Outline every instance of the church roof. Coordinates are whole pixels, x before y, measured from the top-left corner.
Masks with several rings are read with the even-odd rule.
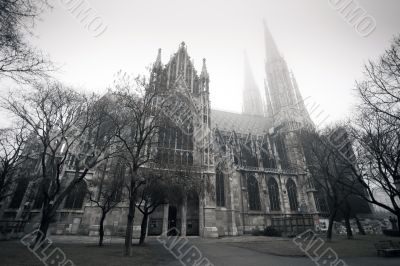
[[[238,133],[246,134],[251,133],[251,134],[260,135],[265,134],[272,125],[271,121],[267,118],[262,116],[243,114],[217,110],[211,110],[211,126],[213,129],[217,128],[223,131],[234,131]]]

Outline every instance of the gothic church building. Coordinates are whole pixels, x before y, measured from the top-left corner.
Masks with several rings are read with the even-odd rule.
[[[233,236],[248,233],[257,228],[262,229],[271,225],[280,230],[288,233],[297,232],[312,226],[320,213],[321,202],[318,198],[306,166],[305,158],[299,138],[299,130],[304,127],[313,126],[295,79],[278,49],[268,28],[264,24],[266,53],[264,90],[266,102],[262,101],[261,93],[253,76],[249,62],[246,55],[244,65],[243,111],[241,114],[210,109],[209,88],[210,77],[204,59],[201,71],[197,72],[188,54],[186,45],[182,43],[166,65],[162,64],[160,51],[153,67],[165,77],[163,86],[172,87],[197,107],[192,113],[194,120],[188,131],[166,128],[160,132],[158,139],[157,154],[159,162],[171,165],[193,166],[193,174],[200,176],[207,187],[202,193],[188,193],[187,198],[180,206],[165,204],[161,206],[149,217],[148,235],[158,235],[173,227],[177,227],[182,235],[199,235],[203,237]],[[52,233],[96,234],[100,213],[84,196],[85,188],[79,188],[67,198],[52,229]],[[105,223],[106,234],[123,234],[125,230],[127,209],[125,204],[121,204],[107,216]],[[2,219],[19,218],[26,203],[23,196],[2,205]],[[138,234],[140,230],[141,214],[136,212],[134,232]],[[39,204],[34,203],[31,212],[40,213]],[[97,175],[96,171],[90,174]]]

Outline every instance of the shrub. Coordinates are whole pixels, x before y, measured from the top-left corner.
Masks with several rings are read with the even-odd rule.
[[[274,227],[269,226],[265,228],[264,231],[264,235],[267,236],[272,236],[279,237],[281,236],[281,232],[274,228]]]

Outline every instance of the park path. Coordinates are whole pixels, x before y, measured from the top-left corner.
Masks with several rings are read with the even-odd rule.
[[[242,247],[233,246],[228,243],[230,242],[220,241],[212,241],[200,239],[189,239],[189,241],[199,249],[204,257],[205,257],[216,266],[313,266],[318,265],[308,258],[306,257],[286,257],[273,255],[259,252]],[[363,257],[356,258],[342,258],[348,266],[400,266],[400,258]],[[175,261],[177,262],[170,261],[166,266],[182,266],[181,262]],[[151,241],[153,244],[157,245],[158,243]]]

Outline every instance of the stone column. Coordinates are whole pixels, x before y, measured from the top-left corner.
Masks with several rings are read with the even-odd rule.
[[[169,204],[167,203],[168,204],[164,204],[163,217],[162,230],[162,234],[166,234],[168,230],[168,222],[169,208]]]
[[[204,237],[204,204],[204,195],[200,194],[199,197],[199,236]]]
[[[231,175],[228,176],[229,187],[230,205],[230,215],[231,223],[229,227],[229,234],[233,236],[239,235],[238,234],[238,232],[236,224],[235,209],[234,198],[234,194],[233,179]]]
[[[290,206],[288,195],[288,192],[286,188],[287,177],[282,175],[283,174],[279,174],[280,180],[279,182],[280,186],[280,191],[281,197],[282,203],[281,201],[282,213],[285,214],[290,214],[291,211]]]
[[[186,236],[187,222],[187,198],[188,197],[184,196],[181,208],[181,232],[180,232],[182,237],[184,237]]]
[[[215,210],[216,208],[215,197],[214,192],[215,194],[215,174],[206,174],[204,175],[205,181],[209,184],[205,183],[206,187],[212,188],[209,190],[211,191],[205,191],[204,198],[204,217],[203,215],[204,222],[203,233],[203,237],[208,238],[216,238],[219,236],[218,231],[216,219],[216,214]]]

